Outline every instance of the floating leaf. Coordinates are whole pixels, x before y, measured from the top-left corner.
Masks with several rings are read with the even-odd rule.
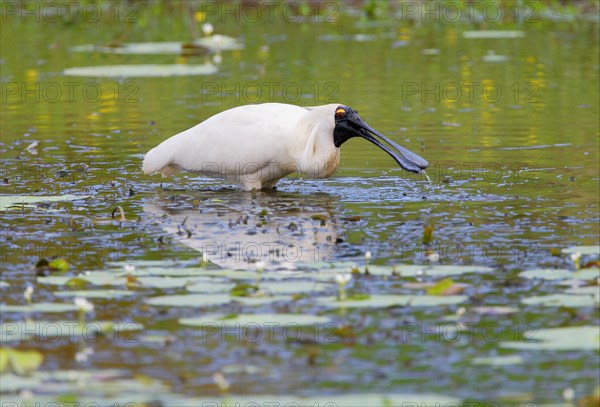
[[[494,63],[505,62],[510,60],[510,57],[505,55],[499,55],[497,54],[493,51],[488,51],[488,53],[482,58],[484,62]]]
[[[210,326],[223,328],[230,327],[242,328],[249,326],[282,327],[291,325],[304,326],[314,326],[314,325],[331,323],[333,321],[329,317],[301,314],[251,314],[239,315],[232,318],[222,314],[213,314],[195,318],[183,318],[179,320],[180,324],[192,326]]]
[[[56,270],[63,272],[64,272],[68,271],[69,267],[69,265],[66,259],[60,258],[56,258],[58,259],[51,260],[49,263],[49,267]]]
[[[166,54],[187,54],[190,48],[197,48],[220,51],[244,49],[244,45],[238,40],[234,38],[216,34],[211,36],[196,40],[191,43],[171,42],[167,41],[163,42],[122,43],[115,46],[84,45],[69,47],[70,50],[76,52],[95,52],[119,54],[151,55]]]
[[[0,313],[10,312],[21,313],[33,312],[50,313],[59,313],[66,312],[77,311],[78,308],[72,303],[53,303],[42,302],[38,303],[33,303],[30,305],[12,305],[0,304]]]
[[[528,270],[520,273],[519,276],[524,278],[531,279],[557,280],[564,279],[571,279],[573,278],[585,280],[591,280],[600,277],[600,270],[587,270],[572,271],[564,269],[534,269],[532,270]]]
[[[20,391],[24,389],[36,389],[40,382],[40,380],[35,377],[19,376],[9,373],[2,375],[2,384],[1,386],[3,403],[12,403],[8,399],[9,395],[4,393],[15,392]],[[22,404],[23,400],[19,398],[14,400],[13,402],[15,406],[28,405],[23,403]],[[40,400],[36,398],[36,402]]]
[[[213,65],[208,64],[204,65],[195,65],[173,64],[171,65],[110,65],[100,66],[78,67],[69,68],[64,70],[63,74],[67,76],[90,77],[105,77],[118,78],[141,77],[164,77],[183,76],[210,75],[217,72],[217,68]]]
[[[343,394],[330,394],[326,396],[327,403],[323,403],[324,396],[303,397],[287,395],[228,395],[223,398],[212,398],[206,397],[198,398],[168,397],[168,405],[194,406],[211,405],[226,407],[237,406],[266,406],[270,405],[281,406],[294,406],[303,407],[327,405],[349,407],[366,407],[417,406],[457,406],[461,404],[461,399],[430,393],[387,393],[355,393],[347,392]]]
[[[159,306],[184,307],[203,307],[226,304],[231,302],[231,297],[226,294],[184,294],[182,295],[171,295],[154,297],[146,299],[146,303],[150,305]]]
[[[387,266],[369,266],[369,273],[373,275],[387,275],[387,276],[396,274],[405,277],[416,277],[420,276],[441,277],[465,274],[470,273],[490,273],[494,271],[492,268],[485,266],[471,266],[437,265],[404,265]]]
[[[195,40],[193,43],[216,51],[223,50],[223,51],[230,50],[236,50],[243,49],[244,45],[235,38],[230,37],[217,34]]]
[[[447,291],[451,290],[451,289],[454,285],[454,281],[450,278],[446,278],[441,280],[431,287],[426,290],[427,295],[446,295]]]
[[[244,271],[225,269],[219,269],[217,270],[205,270],[204,275],[225,278],[233,280],[247,280],[256,281],[257,273],[253,271]],[[284,272],[266,271],[261,274],[261,281],[268,280],[277,280],[301,278],[307,278],[307,276],[314,276],[314,274],[308,274],[305,272]]]
[[[64,194],[66,195],[54,196],[41,196],[19,195],[0,195],[0,211],[5,211],[12,208],[19,208],[23,205],[29,207],[33,204],[44,202],[58,202],[80,200],[89,198],[89,195],[78,195]]]
[[[588,295],[594,298],[596,302],[600,302],[600,286],[596,285],[594,286],[593,286],[572,287],[566,290],[565,293],[570,294]]]
[[[525,37],[525,32],[521,31],[495,30],[477,30],[475,31],[465,31],[462,33],[464,38],[475,39],[501,39],[520,38]]]
[[[166,401],[160,405],[169,405],[166,400],[173,396],[163,384],[156,380],[141,379],[137,374],[135,379],[126,378],[124,372],[113,369],[92,369],[94,371],[71,370],[33,371],[29,377],[23,377],[10,374],[2,375],[2,402],[7,405],[24,406],[78,405],[89,406],[93,405],[104,406],[120,405],[130,403],[137,405],[150,405],[161,397]],[[29,403],[26,395],[16,394],[21,390],[35,391],[35,403]]]
[[[259,289],[257,285],[245,283],[237,283],[231,290],[230,294],[234,297],[240,297],[251,296],[255,294]]]
[[[79,290],[75,291],[63,291],[55,293],[56,296],[61,297],[78,297],[89,298],[108,299],[112,299],[120,297],[134,295],[135,293],[131,291],[119,290]]]
[[[130,331],[137,332],[144,328],[142,325],[130,322],[126,323],[117,323],[110,321],[95,321],[82,324],[78,321],[67,321],[63,320],[51,321],[37,320],[39,321],[26,320],[28,321],[8,322],[0,324],[0,342],[17,341],[25,341],[31,339],[38,341],[51,340],[55,340],[58,338],[68,338],[71,342],[81,337],[89,339],[95,339],[99,335],[103,333],[112,332]]]
[[[518,364],[522,364],[525,360],[523,358],[517,355],[512,355],[510,356],[504,356],[484,357],[480,357],[474,358],[471,362],[472,364],[477,365],[504,366],[510,366]]]
[[[8,348],[0,348],[0,373],[4,373],[6,369],[11,368],[14,373],[21,376],[33,371],[37,370],[42,363],[44,358],[40,352],[36,350],[28,350],[24,351]]]
[[[518,308],[503,306],[481,306],[479,307],[473,307],[469,310],[477,314],[494,315],[504,315],[519,312]]]
[[[4,372],[4,370],[8,367],[9,363],[9,355],[8,348],[1,348],[0,346],[0,374]]]
[[[77,52],[95,52],[121,54],[136,54],[140,55],[147,54],[181,54],[183,50],[181,42],[153,42],[131,43],[123,43],[116,46],[83,45],[70,47],[69,50]]]
[[[501,342],[500,347],[505,348],[523,350],[549,350],[553,351],[572,350],[576,351],[595,350],[600,349],[600,327],[596,326],[581,326],[579,327],[568,327],[562,328],[542,329],[536,332],[532,332],[529,337],[518,341],[506,342]]]
[[[298,294],[322,292],[335,287],[334,285],[321,283],[322,282],[298,281],[291,282],[287,281],[276,281],[262,282],[260,285],[260,289],[271,294]]]
[[[227,365],[221,368],[221,372],[225,375],[239,374],[252,375],[260,374],[261,370],[259,367],[253,365],[235,364]]]
[[[422,275],[425,269],[430,266],[424,265],[399,265],[391,266],[369,265],[369,274],[373,275],[386,276],[399,275],[407,277],[412,276]]]
[[[37,282],[43,284],[62,286],[77,287],[87,286],[85,285],[90,284],[100,286],[121,286],[125,285],[127,281],[124,277],[120,277],[113,273],[94,272],[86,275],[70,276],[43,276],[37,278]]]
[[[254,306],[269,304],[275,302],[290,301],[293,299],[291,296],[277,295],[275,296],[268,296],[246,297],[234,297],[233,300],[241,303],[245,305]]]
[[[475,265],[469,266],[437,265],[432,267],[424,269],[425,275],[430,276],[436,277],[456,275],[466,274],[473,273],[491,273],[495,270],[491,267]]]
[[[202,293],[226,293],[231,291],[235,285],[231,283],[227,283],[211,281],[193,281],[191,284],[186,286],[186,290],[191,292]]]
[[[177,288],[181,288],[191,286],[195,286],[199,287],[203,286],[208,287],[206,291],[196,291],[199,292],[223,292],[223,286],[232,286],[229,284],[219,283],[217,279],[204,277],[196,277],[192,276],[182,277],[156,276],[141,276],[136,278],[137,284],[144,287],[149,287],[162,289]],[[211,286],[214,291],[209,291]],[[188,291],[194,291],[193,289]]]
[[[199,267],[177,268],[155,267],[149,267],[145,268],[136,268],[135,270],[128,272],[122,271],[117,271],[117,275],[121,276],[130,275],[138,277],[141,276],[151,276],[174,277],[188,277],[197,278],[199,282],[203,277],[208,281],[215,281],[212,274],[207,269]]]
[[[128,266],[132,266],[138,268],[166,268],[178,266],[185,264],[175,259],[166,259],[164,260],[141,260],[118,262],[107,262],[107,266],[123,269]]]
[[[538,305],[560,307],[590,307],[595,305],[598,306],[598,301],[592,296],[587,296],[568,294],[551,294],[553,295],[539,296],[535,296],[522,299],[521,303],[528,305]]]
[[[420,295],[416,296],[406,295],[372,295],[368,299],[354,300],[351,299],[340,301],[335,297],[331,297],[315,298],[315,303],[329,307],[340,308],[379,308],[397,306],[406,306],[423,307],[442,306],[458,304],[467,301],[469,297],[463,296],[436,296]]]
[[[579,253],[583,255],[600,255],[600,246],[576,246],[572,247],[566,248],[561,251],[564,254],[570,254]]]

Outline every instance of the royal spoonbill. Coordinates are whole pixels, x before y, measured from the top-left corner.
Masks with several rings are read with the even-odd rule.
[[[197,125],[164,141],[145,155],[143,163],[143,173],[150,174],[159,172],[166,176],[184,170],[224,179],[239,184],[246,190],[272,188],[280,178],[295,172],[302,173],[315,178],[327,178],[337,170],[340,160],[340,146],[350,138],[361,137],[374,144],[386,152],[405,170],[418,174],[428,167],[428,162],[420,156],[397,144],[365,123],[354,109],[344,105],[334,104],[312,107],[305,107],[276,103],[261,104],[240,106],[218,113]]]

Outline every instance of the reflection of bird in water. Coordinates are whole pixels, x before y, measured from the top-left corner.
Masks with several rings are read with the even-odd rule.
[[[184,170],[224,179],[239,184],[246,190],[271,188],[283,177],[295,172],[299,172],[317,178],[328,178],[337,170],[340,160],[340,146],[349,139],[355,137],[363,138],[385,151],[405,170],[420,174],[428,165],[427,161],[378,132],[363,121],[355,110],[343,105],[335,104],[306,108],[281,103],[264,103],[266,104],[240,106],[220,113],[191,128],[164,141],[146,154],[143,163],[143,170],[147,175],[158,172],[168,175]]]
[[[251,195],[232,192],[217,192],[200,203],[196,208],[186,204],[185,209],[181,209],[181,203],[175,208],[168,201],[144,204],[144,212],[155,217],[165,231],[174,236],[183,244],[205,254],[210,261],[223,267],[237,269],[245,269],[254,268],[253,263],[263,261],[268,264],[276,264],[281,268],[293,269],[298,262],[317,262],[333,260],[335,248],[339,238],[339,228],[335,214],[339,213],[340,209],[333,196],[325,194],[299,195],[258,193],[254,199]],[[186,202],[193,201],[198,204],[194,197],[186,196]],[[203,199],[208,194],[203,191]]]

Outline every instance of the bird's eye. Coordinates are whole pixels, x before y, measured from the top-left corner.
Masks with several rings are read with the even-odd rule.
[[[337,119],[341,119],[345,117],[346,115],[346,110],[342,108],[338,108],[335,113],[335,115]]]

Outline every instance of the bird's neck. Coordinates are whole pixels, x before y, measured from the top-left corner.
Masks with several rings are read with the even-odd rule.
[[[333,130],[325,127],[322,122],[313,120],[309,117],[299,121],[296,127],[295,138],[296,141],[292,150],[291,154],[299,168],[299,172],[317,178],[326,178],[332,175],[337,169],[339,165],[340,155],[339,148],[335,147],[332,134]]]

